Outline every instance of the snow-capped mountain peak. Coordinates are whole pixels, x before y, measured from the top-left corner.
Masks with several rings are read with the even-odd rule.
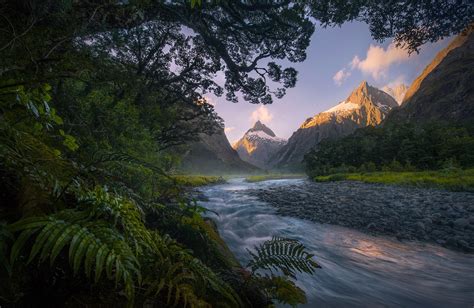
[[[233,148],[238,152],[241,159],[261,168],[267,168],[270,157],[286,144],[286,140],[282,138],[277,137],[271,129],[259,121],[257,121],[252,128],[249,129],[240,140],[233,144]]]

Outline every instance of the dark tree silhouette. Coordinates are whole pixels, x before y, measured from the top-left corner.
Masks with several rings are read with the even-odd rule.
[[[179,76],[174,76],[168,82],[184,78],[188,80],[202,74],[197,82],[186,86],[197,89],[215,91],[218,95],[223,91],[208,79],[209,74],[221,69],[225,77],[225,91],[228,100],[237,101],[236,93],[242,92],[244,100],[254,103],[271,103],[274,97],[283,97],[286,89],[295,86],[297,73],[293,68],[281,66],[274,61],[286,59],[292,62],[301,62],[307,57],[305,52],[316,24],[327,26],[336,26],[348,21],[359,20],[367,23],[374,38],[380,40],[392,37],[411,51],[415,51],[425,42],[434,41],[461,31],[473,21],[474,11],[472,1],[411,1],[348,1],[326,0],[284,1],[204,1],[197,6],[187,1],[106,1],[2,0],[0,26],[3,32],[0,42],[1,50],[11,50],[11,57],[2,57],[2,74],[33,69],[44,74],[38,79],[49,78],[48,68],[72,49],[79,40],[100,35],[113,30],[133,29],[153,24],[163,28],[152,38],[156,48],[170,42],[176,43],[178,38],[194,46],[189,52],[187,63],[180,63],[185,68]],[[173,76],[171,62],[175,59],[176,54],[155,64],[155,68],[169,77]],[[61,71],[62,75],[75,75],[71,66]],[[55,28],[54,31],[38,33],[45,27]],[[18,57],[22,53],[24,62],[19,64]],[[28,42],[33,33],[37,35],[36,39]],[[175,38],[171,37],[168,31],[173,31]],[[18,60],[12,61],[13,55]]]

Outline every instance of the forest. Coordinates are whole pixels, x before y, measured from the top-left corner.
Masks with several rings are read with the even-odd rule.
[[[337,140],[326,140],[317,148],[306,155],[305,160],[308,173],[313,176],[358,171],[366,172],[383,171],[411,171],[438,170],[448,168],[461,168],[466,169],[474,167],[474,132],[472,124],[443,123],[438,121],[420,124],[414,123],[390,123],[384,126],[363,128],[348,136]]]
[[[355,19],[368,23],[375,39],[395,38],[397,43],[415,53],[423,43],[458,33],[471,21],[472,7],[465,1],[398,1],[399,6],[371,1],[342,2],[338,1],[178,1],[0,0],[0,238],[0,306],[34,306],[41,302],[51,306],[89,305],[209,307],[264,307],[279,302],[295,305],[305,302],[305,293],[295,284],[295,272],[314,273],[319,266],[303,245],[292,239],[274,237],[249,252],[249,263],[241,266],[226,248],[211,221],[202,215],[207,211],[189,195],[189,190],[176,176],[182,151],[201,134],[211,134],[222,127],[222,120],[203,96],[208,92],[234,102],[270,104],[296,85],[298,71],[275,62],[284,59],[290,63],[305,61],[305,52],[316,24],[329,28]],[[372,162],[378,167],[394,161],[421,169],[431,167],[426,160],[429,155],[436,155],[435,168],[451,161],[462,166],[472,166],[474,141],[471,130],[431,126],[424,129],[400,129],[393,135],[384,135],[384,129],[368,129],[338,143],[328,142],[312,159],[330,168],[338,164],[323,150],[338,151],[338,161],[356,167]],[[374,151],[372,144],[380,141],[389,149],[405,139],[404,134],[416,135],[416,142],[406,141],[402,151],[382,155]],[[410,149],[424,148],[426,137],[434,144],[420,157],[411,155]],[[355,142],[363,155],[354,162],[347,151]],[[446,144],[455,144],[456,152],[444,151]],[[224,75],[223,85],[214,81],[217,73]],[[325,170],[310,171],[325,174]]]

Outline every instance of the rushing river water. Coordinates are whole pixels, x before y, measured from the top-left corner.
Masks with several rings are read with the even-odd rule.
[[[212,215],[218,226],[221,235],[242,264],[247,264],[248,254],[246,250],[274,236],[282,236],[300,240],[315,256],[316,261],[322,266],[313,276],[305,274],[298,275],[298,285],[306,291],[308,303],[305,307],[467,307],[474,307],[474,255],[452,251],[438,246],[413,242],[401,242],[393,238],[371,236],[351,229],[324,224],[320,224],[296,218],[276,215],[275,209],[247,194],[247,189],[294,184],[301,180],[278,180],[255,183],[247,183],[240,179],[234,179],[225,184],[206,187],[201,190],[209,200],[202,205],[217,212],[219,216]]]

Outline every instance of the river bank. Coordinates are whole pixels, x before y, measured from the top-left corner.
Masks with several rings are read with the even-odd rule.
[[[250,189],[248,193],[276,208],[278,214],[306,219],[319,223],[337,225],[356,229],[370,234],[395,236],[398,240],[415,240],[434,243],[452,249],[467,252],[474,252],[474,193],[464,192],[455,192],[431,189],[423,189],[419,188],[345,181],[318,183],[307,181],[300,181],[291,185],[266,187],[258,189]]]
[[[227,183],[202,187],[198,189],[203,198],[200,204],[211,211],[207,214],[216,222],[219,233],[241,264],[246,264],[249,260],[248,249],[252,250],[255,246],[274,236],[279,236],[297,239],[305,245],[322,267],[313,275],[297,274],[297,283],[307,294],[308,304],[300,306],[305,308],[320,307],[470,307],[474,293],[472,282],[474,260],[473,255],[418,241],[400,241],[392,237],[376,236],[353,229],[330,224],[322,224],[308,220],[281,214],[277,208],[262,201],[253,194],[249,194],[253,190],[270,190],[303,185],[306,181],[300,180],[277,180],[249,183],[242,179],[230,179]]]
[[[423,188],[431,188],[444,189],[452,191],[467,191],[474,192],[474,169],[455,169],[451,170],[423,171],[383,171],[377,172],[339,173],[330,175],[318,176],[311,178],[317,182],[344,181],[342,180],[358,181],[368,183],[375,183],[408,186],[413,186]]]

